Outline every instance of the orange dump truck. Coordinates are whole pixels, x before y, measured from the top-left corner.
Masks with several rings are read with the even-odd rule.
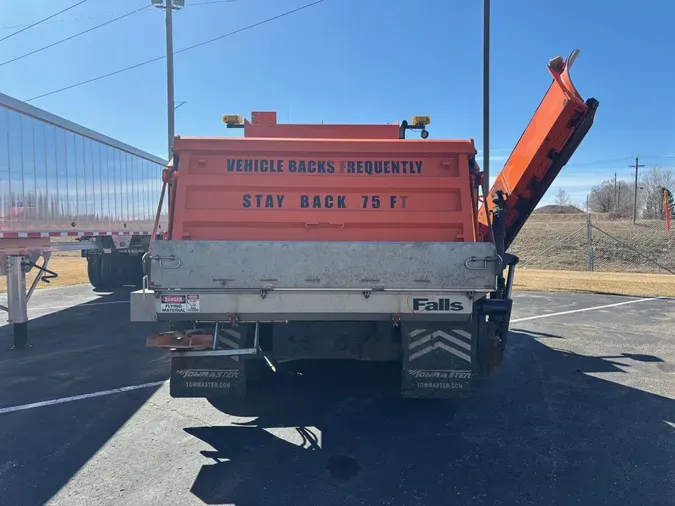
[[[481,198],[482,173],[475,160],[474,140],[427,140],[425,116],[397,125],[277,125],[275,113],[253,113],[251,122],[224,116],[228,126],[244,128],[244,138],[175,138],[174,159],[163,175],[169,207],[169,229],[164,240],[153,241],[144,259],[145,288],[131,294],[132,321],[165,321],[168,331],[148,337],[147,345],[172,349],[170,388],[172,397],[245,396],[247,379],[259,365],[299,359],[347,359],[400,362],[403,397],[450,397],[470,394],[478,378],[500,366],[506,343],[512,304],[510,293],[517,258],[506,251],[522,225],[591,127],[598,101],[583,101],[569,78],[570,59],[554,58],[548,66],[553,82],[486,199]],[[409,129],[422,129],[422,139],[405,139]]]

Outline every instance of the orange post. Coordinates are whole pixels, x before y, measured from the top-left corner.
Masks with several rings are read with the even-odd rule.
[[[665,216],[666,232],[670,232],[671,231],[670,222],[670,212],[668,194],[668,190],[664,188],[664,212]]]

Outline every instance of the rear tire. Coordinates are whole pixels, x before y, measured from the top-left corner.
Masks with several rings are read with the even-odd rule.
[[[128,259],[127,267],[129,272],[128,276],[129,284],[133,285],[136,287],[142,286],[144,273],[143,272],[142,256],[138,255],[130,255]]]
[[[102,254],[100,262],[100,268],[102,284],[101,289],[108,290],[112,290],[121,286],[122,279],[121,281],[116,265],[115,258],[112,254]]]
[[[93,256],[87,256],[87,268],[88,278],[91,285],[96,289],[104,289],[104,285],[103,280],[101,273],[101,264],[100,260],[101,256],[97,255]]]

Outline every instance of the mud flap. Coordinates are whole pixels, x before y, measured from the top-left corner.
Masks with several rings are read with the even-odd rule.
[[[446,398],[467,397],[474,391],[477,369],[475,320],[471,322],[403,322],[401,327],[403,350],[402,379],[402,396],[408,398]]]
[[[172,358],[170,382],[170,396],[176,398],[203,398],[236,397],[242,398],[246,396],[246,360],[244,356],[213,355],[210,351],[175,353]],[[245,324],[240,324],[235,327],[225,324],[221,324],[218,340],[218,350],[226,350],[237,349],[246,347],[247,337],[250,332],[249,326]]]
[[[502,300],[493,300],[487,299],[478,304],[479,313],[478,318],[479,329],[478,352],[478,360],[481,373],[488,375],[498,372],[501,367],[507,342],[512,304],[512,300],[508,299]]]

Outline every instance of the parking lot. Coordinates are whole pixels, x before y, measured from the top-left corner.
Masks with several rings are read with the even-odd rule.
[[[10,352],[11,327],[0,327],[0,504],[126,505],[167,504],[305,505],[578,504],[675,504],[675,300],[596,295],[517,293],[507,358],[501,372],[485,380],[474,398],[460,402],[402,401],[392,388],[398,371],[388,365],[309,363],[283,367],[274,379],[252,389],[249,401],[212,404],[204,400],[179,400],[168,397],[168,353],[145,348],[145,337],[155,326],[129,323],[128,294],[96,294],[87,286],[38,291],[31,301],[30,350]]]

